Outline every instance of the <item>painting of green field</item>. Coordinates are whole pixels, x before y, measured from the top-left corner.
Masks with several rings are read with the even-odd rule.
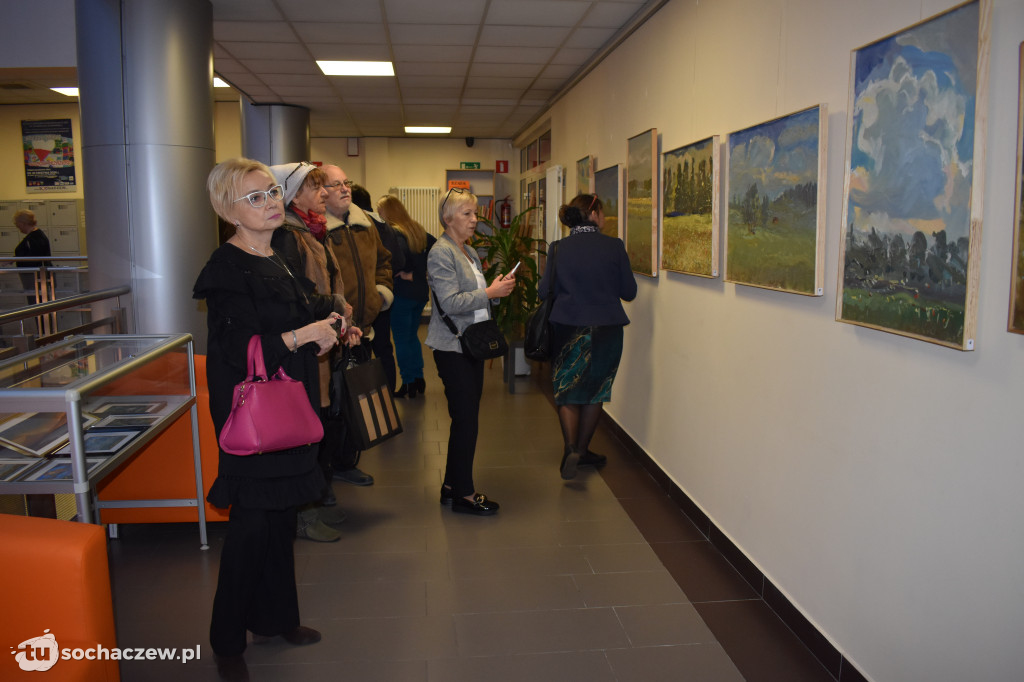
[[[1024,43],[1021,43],[1019,58],[1019,83],[1017,161],[1016,167],[1017,173],[1014,232],[1013,259],[1008,330],[1015,333],[1024,334]]]
[[[893,291],[888,287],[884,290],[869,291],[864,289],[844,288],[842,305],[845,320],[885,330],[899,329],[905,335],[951,343],[959,343],[964,334],[965,314],[964,306],[956,302],[923,297],[914,290]]]
[[[819,182],[823,174],[827,113],[823,104],[730,134],[728,143],[726,261],[726,279],[731,282],[792,293],[815,296],[823,295],[823,275],[824,199]]]
[[[715,161],[719,152],[719,137],[715,136],[662,154],[662,242],[661,265],[666,270],[707,277],[718,277],[718,175]]]
[[[625,243],[633,272],[653,277],[657,276],[657,220],[658,216],[657,169],[657,132],[655,128],[628,139],[628,159],[626,175],[626,226]]]
[[[598,171],[594,174],[595,184],[595,192],[603,205],[605,217],[602,233],[617,238],[621,236],[619,228],[619,165],[615,165]]]

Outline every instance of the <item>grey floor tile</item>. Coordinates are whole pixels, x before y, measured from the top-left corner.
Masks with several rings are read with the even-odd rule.
[[[459,651],[462,656],[491,656],[501,654],[519,654],[576,651],[589,651],[627,647],[628,639],[613,610],[609,608],[486,614],[455,615]]]
[[[635,648],[699,643],[704,644],[713,643],[717,641],[693,605],[687,604],[670,604],[618,607],[615,610],[629,638],[631,645]]]
[[[453,579],[467,579],[482,576],[562,575],[588,572],[588,565],[580,549],[576,547],[563,547],[550,546],[495,549],[463,548],[453,549],[450,553],[450,573]]]
[[[576,681],[597,682],[616,682],[615,677],[603,652],[597,651],[527,655],[514,655],[433,660],[428,662],[428,682],[459,682],[467,680],[478,680],[486,682],[572,682]]]
[[[629,543],[623,544],[588,545],[580,548],[593,573],[608,573],[634,571],[643,571],[664,570],[664,567],[657,555],[646,543]]]
[[[618,606],[687,603],[687,598],[668,572],[662,569],[657,571],[590,574],[575,575],[574,579],[587,607]]]
[[[606,652],[618,682],[678,682],[683,679],[704,682],[743,682],[743,678],[719,643],[624,649]]]
[[[427,582],[427,604],[428,614],[435,615],[547,610],[581,608],[585,606],[583,598],[572,577],[567,575],[507,575],[487,578]]]
[[[371,582],[363,581],[343,584],[299,584],[298,591],[303,620],[342,618],[375,618],[418,617],[426,615],[426,588],[424,582],[411,582],[389,581]]]

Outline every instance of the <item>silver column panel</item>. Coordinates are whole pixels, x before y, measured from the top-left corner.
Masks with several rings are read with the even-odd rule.
[[[241,101],[242,141],[243,156],[271,165],[309,160],[310,152],[309,111],[306,107],[277,104],[266,105],[254,104],[243,98]]]
[[[217,223],[205,189],[206,176],[215,163],[212,92],[212,10],[209,0],[175,0],[171,2],[141,2],[126,0],[76,0],[76,16],[88,241],[93,288],[130,284],[133,294],[128,316],[129,333],[190,333],[196,338],[196,352],[206,352],[206,315],[191,295],[196,276],[217,244]]]

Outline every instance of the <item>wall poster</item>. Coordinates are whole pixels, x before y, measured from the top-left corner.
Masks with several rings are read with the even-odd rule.
[[[21,121],[22,128],[26,189],[28,193],[49,192],[70,192],[75,190],[76,184],[74,158],[74,151],[71,119],[50,119]]]
[[[658,176],[657,129],[650,130],[628,139],[625,202],[626,225],[625,244],[633,272],[656,278],[658,271],[658,202],[659,194],[657,186]]]
[[[989,1],[974,0],[853,51],[839,283],[836,319],[962,350],[974,350],[979,280],[990,15]]]
[[[594,192],[594,172],[596,163],[596,159],[591,156],[587,156],[580,159],[576,162],[576,194],[589,194]]]

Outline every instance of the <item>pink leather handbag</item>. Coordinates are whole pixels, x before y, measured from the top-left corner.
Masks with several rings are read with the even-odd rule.
[[[304,385],[288,376],[281,367],[269,380],[264,362],[260,335],[253,335],[248,344],[248,374],[245,380],[236,385],[230,414],[220,434],[219,444],[226,453],[242,456],[284,450],[321,441],[324,434],[322,424],[312,407]]]

